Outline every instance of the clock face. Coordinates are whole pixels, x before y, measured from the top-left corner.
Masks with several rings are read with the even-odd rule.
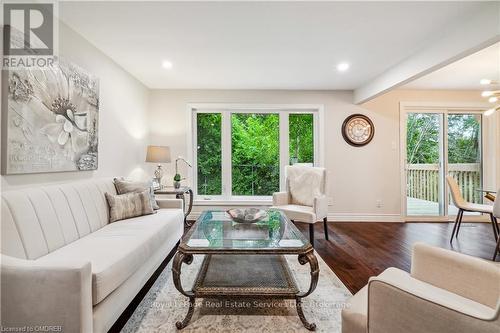
[[[342,133],[345,140],[350,144],[354,146],[361,146],[365,145],[370,142],[373,137],[374,133],[374,127],[372,121],[367,117],[363,115],[359,114],[355,114],[348,117],[344,122],[342,128]]]

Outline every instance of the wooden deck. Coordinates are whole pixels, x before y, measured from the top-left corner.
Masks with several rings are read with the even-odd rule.
[[[407,216],[439,216],[439,204],[436,202],[420,199],[409,197],[407,197]],[[453,205],[449,205],[448,208],[449,215],[455,216],[458,212],[457,208]]]

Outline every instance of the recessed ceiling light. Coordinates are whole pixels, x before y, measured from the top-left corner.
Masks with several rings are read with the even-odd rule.
[[[489,97],[493,95],[493,92],[491,91],[483,91],[481,94],[482,97]]]
[[[487,100],[491,103],[494,103],[498,101],[498,98],[494,96],[491,97]]]
[[[338,71],[343,72],[348,70],[350,66],[349,63],[345,62],[342,62],[338,64],[336,68],[337,68]]]
[[[481,79],[480,82],[481,85],[490,85],[492,82],[492,80],[488,79]]]
[[[170,61],[166,60],[165,59],[162,63],[162,67],[166,69],[171,69],[173,65],[172,64]]]

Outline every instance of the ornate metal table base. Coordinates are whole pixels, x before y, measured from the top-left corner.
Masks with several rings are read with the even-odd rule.
[[[187,222],[187,218],[192,211],[193,203],[193,192],[191,188],[186,186],[183,186],[179,188],[169,187],[163,187],[155,191],[155,194],[164,195],[175,195],[176,199],[182,199],[183,203],[183,206],[185,210],[184,218],[184,222],[185,226],[189,227],[193,224]],[[186,203],[185,194],[189,194],[189,202],[186,208]]]
[[[229,254],[207,254],[204,260],[193,287],[192,291],[185,291],[182,286],[180,277],[182,264],[191,264],[193,260],[193,255],[184,253],[180,249],[175,256],[172,269],[174,284],[178,291],[189,299],[189,308],[185,318],[175,324],[177,328],[181,329],[187,326],[193,315],[195,303],[195,298],[218,297],[227,298],[239,298],[244,297],[268,299],[295,299],[298,316],[308,330],[314,331],[316,327],[315,323],[310,323],[305,317],[302,307],[302,299],[312,293],[316,288],[319,276],[319,265],[312,248],[306,252],[298,255],[298,262],[303,265],[309,262],[311,279],[308,291],[300,292],[283,255],[273,254]]]

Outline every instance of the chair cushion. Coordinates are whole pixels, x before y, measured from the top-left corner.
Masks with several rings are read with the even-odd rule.
[[[184,218],[182,210],[176,209],[161,209],[155,214],[133,218],[112,223],[74,242],[38,259],[41,262],[61,259],[76,258],[87,260],[91,262],[92,276],[92,295],[93,305],[97,304],[130,277],[163,243],[169,237],[176,235],[181,236],[183,231],[183,222]]]
[[[276,206],[270,207],[276,209],[281,210],[289,219],[302,222],[311,223],[315,223],[317,220],[316,215],[312,207],[292,204],[288,205]]]
[[[368,287],[367,285],[360,290],[352,297],[347,301],[347,305],[342,311],[342,333],[367,333],[367,323],[368,301]]]

